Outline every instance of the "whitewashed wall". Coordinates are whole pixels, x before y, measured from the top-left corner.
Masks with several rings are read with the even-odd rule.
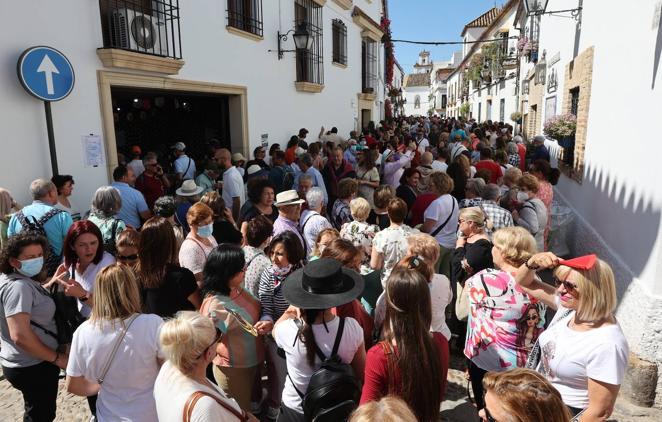
[[[411,87],[403,88],[403,95],[406,100],[404,107],[405,115],[410,116],[418,116],[416,115],[426,116],[430,107],[429,96],[430,92],[427,86]],[[414,108],[416,95],[420,95],[420,108]]]
[[[250,151],[260,143],[260,134],[269,133],[269,142],[284,142],[301,127],[307,127],[315,137],[321,126],[337,126],[341,134],[346,135],[354,128],[357,112],[357,95],[361,90],[361,30],[351,19],[351,10],[344,10],[331,0],[323,7],[324,39],[324,90],[320,94],[298,93],[293,85],[296,77],[294,53],[288,53],[279,61],[275,52],[267,52],[277,48],[276,33],[280,28],[284,33],[294,26],[294,0],[263,0],[264,40],[256,42],[229,33],[226,29],[226,2],[222,0],[181,0],[180,4],[182,51],[186,64],[175,78],[247,86]],[[29,2],[12,2],[0,12],[0,25],[7,36],[0,37],[0,133],[4,146],[0,159],[0,186],[10,189],[19,201],[28,202],[27,186],[31,180],[39,176],[51,176],[45,124],[43,103],[27,95],[18,82],[15,69],[17,59],[23,50],[34,45],[48,45],[59,49],[72,61],[76,74],[76,85],[71,95],[63,101],[53,104],[53,117],[60,172],[75,175],[76,185],[73,200],[80,208],[87,208],[91,195],[98,186],[108,183],[106,168],[84,168],[82,164],[81,135],[102,133],[96,71],[103,68],[95,50],[103,45],[98,1],[64,0],[56,2],[45,0],[33,0]],[[336,18],[343,19],[348,29],[348,67],[344,69],[331,65],[331,21]],[[377,121],[383,113],[383,79],[383,50],[380,46],[377,97],[372,116]],[[376,22],[380,21],[381,1],[354,0],[354,5],[363,9]],[[294,49],[291,36],[285,48]]]

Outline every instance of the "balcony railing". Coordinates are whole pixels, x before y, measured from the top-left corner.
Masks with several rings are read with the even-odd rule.
[[[178,59],[182,59],[180,29],[179,0],[100,0],[100,7],[103,36],[104,48],[113,48]]]

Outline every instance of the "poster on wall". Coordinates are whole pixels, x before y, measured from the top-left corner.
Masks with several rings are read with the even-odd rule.
[[[89,134],[91,135],[82,136],[82,144],[83,160],[85,167],[97,167],[105,165],[105,155],[104,148],[101,137],[98,135]]]
[[[553,96],[546,99],[545,108],[545,118],[546,120],[556,116],[556,109],[557,97]]]

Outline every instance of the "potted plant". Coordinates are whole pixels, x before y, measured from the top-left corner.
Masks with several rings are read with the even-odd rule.
[[[470,110],[470,106],[469,102],[465,102],[460,106],[459,111],[459,113],[460,115],[465,117],[469,114]]]
[[[576,129],[576,117],[572,114],[568,113],[566,114],[558,115],[551,118],[546,121],[543,128],[543,133],[549,137],[557,140],[562,147],[563,143],[567,143],[571,137],[574,140]]]
[[[510,119],[518,124],[521,124],[522,118],[522,113],[517,111],[512,113],[511,112]]]

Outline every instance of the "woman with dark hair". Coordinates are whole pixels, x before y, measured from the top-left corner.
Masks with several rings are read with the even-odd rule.
[[[363,331],[355,319],[335,316],[331,309],[345,304],[357,298],[365,286],[362,277],[356,272],[343,267],[335,259],[321,258],[292,274],[286,281],[283,288],[285,296],[292,305],[279,319],[274,328],[275,342],[285,351],[288,375],[282,395],[282,402],[277,422],[295,422],[313,420],[313,415],[303,415],[302,398],[315,371],[321,367],[322,362],[317,354],[316,349],[327,357],[334,353],[339,357],[341,362],[350,365],[358,381],[362,378],[365,362],[365,348],[363,344]],[[348,414],[334,414],[330,420],[346,420],[353,409],[346,409]],[[359,399],[357,390],[355,400]]]
[[[134,229],[127,229],[121,233],[117,241],[117,252],[116,259],[118,263],[129,266],[135,270],[139,259],[140,237],[140,233]]]
[[[376,167],[375,163],[377,159],[377,151],[370,149],[363,152],[361,158],[359,159],[357,171],[358,191],[358,196],[367,200],[371,209],[375,209],[374,198],[374,192],[379,187],[380,179],[379,172]]]
[[[245,410],[250,408],[251,391],[256,372],[263,359],[263,343],[253,325],[257,322],[260,316],[260,303],[256,298],[243,288],[245,269],[244,253],[239,246],[230,244],[221,244],[210,253],[204,268],[203,286],[204,300],[200,309],[200,313],[213,319],[217,327],[223,334],[220,342],[216,348],[217,354],[213,361],[213,371],[216,382],[227,394],[235,398],[240,407]]]
[[[370,210],[370,215],[366,221],[370,224],[376,225],[382,230],[386,229],[390,224],[387,208],[390,200],[395,197],[395,190],[389,185],[381,185],[374,191],[374,209]]]
[[[278,320],[289,306],[283,295],[283,286],[288,276],[303,265],[305,253],[298,237],[292,231],[284,231],[272,239],[269,247],[272,264],[263,272],[259,282],[259,297],[262,307],[262,314],[255,326],[259,334],[268,334],[272,332],[274,321]],[[267,366],[269,382],[269,399],[267,415],[275,417],[279,409],[284,382],[287,375],[285,361],[277,352],[277,347],[272,335],[267,335],[265,339],[267,356]]]
[[[356,180],[352,178],[343,178],[338,183],[337,194],[338,196],[333,205],[331,213],[331,222],[336,229],[340,230],[344,224],[353,221],[349,204],[355,198],[358,191],[358,184]]]
[[[299,145],[299,137],[295,135],[292,135],[286,146],[285,155],[285,160],[288,165],[290,165],[295,161],[296,157],[296,150]]]
[[[115,263],[115,258],[103,249],[103,241],[101,232],[95,224],[86,220],[76,222],[70,226],[64,241],[63,251],[64,263],[59,266],[55,274],[57,276],[67,273],[65,277],[69,277],[69,283],[74,285],[81,290],[77,296],[81,314],[86,317],[90,315],[93,304],[93,293],[95,285],[95,279],[99,271],[106,267]]]
[[[246,170],[253,165],[257,165],[264,170],[268,170],[270,169],[269,165],[265,162],[266,152],[265,148],[262,146],[257,146],[253,151],[253,159],[248,161],[245,165]]]
[[[54,207],[70,214],[73,221],[77,221],[81,219],[81,213],[69,199],[73,192],[73,188],[75,183],[71,175],[54,175],[51,180],[56,187],[58,195],[58,202]]]
[[[549,231],[551,226],[551,222],[553,195],[553,186],[557,184],[560,176],[560,171],[556,168],[552,168],[547,160],[537,159],[529,166],[529,172],[539,180],[539,187],[536,196],[538,198],[543,202],[547,210],[548,217],[544,232],[544,241],[546,247]]]
[[[213,212],[213,230],[212,235],[218,244],[225,243],[241,244],[242,240],[242,233],[237,229],[230,209],[226,208],[225,203],[222,197],[219,193],[214,191],[205,193],[201,199],[200,202],[210,207]]]
[[[540,312],[537,306],[533,304],[528,304],[522,316],[517,322],[517,327],[518,331],[516,343],[518,349],[517,360],[517,367],[524,367],[528,358],[528,356],[539,336],[544,330],[538,326],[540,319]]]
[[[3,375],[10,384],[22,393],[25,411],[23,419],[27,421],[53,421],[56,415],[56,402],[60,369],[66,368],[68,356],[58,350],[57,327],[54,317],[56,309],[56,304],[39,280],[44,268],[44,256],[49,249],[46,238],[34,234],[24,233],[8,238],[0,258],[0,329],[0,360]]]
[[[136,269],[136,274],[141,287],[142,304],[144,312],[158,315],[165,318],[171,317],[181,310],[193,310],[199,308],[201,301],[195,277],[189,269],[180,267],[177,261],[176,240],[170,222],[162,217],[152,217],[142,226],[139,250],[144,252],[139,254],[139,259]]]
[[[415,168],[407,168],[402,175],[400,179],[400,184],[396,190],[396,196],[404,200],[407,206],[410,210],[416,199],[417,195],[417,188],[421,175],[420,171]]]
[[[465,198],[465,189],[467,181],[471,176],[471,167],[470,160],[465,155],[460,153],[456,156],[448,167],[446,173],[453,179],[453,189],[451,193],[458,201]]]
[[[391,274],[385,290],[386,304],[386,319],[384,325],[384,340],[370,349],[366,356],[365,381],[361,398],[361,404],[380,399],[385,396],[391,394],[401,397],[415,413],[419,421],[425,422],[438,420],[440,406],[445,392],[449,358],[448,340],[440,333],[430,331],[432,315],[429,283],[422,274],[417,271],[397,268]]]
[[[275,195],[275,190],[272,184],[267,179],[254,179],[248,184],[247,195],[251,204],[240,217],[239,222],[240,231],[245,235],[246,231],[246,223],[257,216],[262,215],[268,218],[273,224],[278,217],[278,208],[274,205]]]
[[[258,216],[248,222],[246,234],[246,245],[242,248],[245,254],[246,266],[245,282],[244,283],[245,289],[256,297],[259,297],[259,281],[262,274],[271,264],[269,257],[265,254],[265,250],[269,244],[272,236],[273,228],[272,222],[266,216]]]

